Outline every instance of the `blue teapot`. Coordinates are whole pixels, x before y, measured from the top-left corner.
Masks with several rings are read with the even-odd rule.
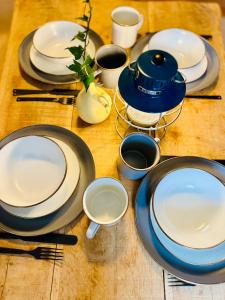
[[[185,81],[181,74],[178,71],[178,65],[174,57],[168,53],[160,50],[149,50],[140,55],[137,60],[124,69],[119,77],[118,86],[120,94],[127,104],[141,111],[151,113],[161,113],[170,110],[175,107],[180,103],[181,103],[185,95],[186,89]]]

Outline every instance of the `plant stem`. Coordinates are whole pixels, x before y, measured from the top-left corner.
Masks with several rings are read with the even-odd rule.
[[[85,37],[84,45],[83,58],[85,61],[86,53],[86,49],[88,44],[87,40],[89,31],[90,23],[92,15],[92,9],[90,1],[88,2],[89,10],[89,14],[87,22],[86,32]],[[86,9],[86,5],[85,3],[84,14],[85,14]]]

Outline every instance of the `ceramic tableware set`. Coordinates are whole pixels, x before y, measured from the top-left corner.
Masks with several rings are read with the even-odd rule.
[[[58,126],[44,125],[34,125],[17,130],[0,141],[1,187],[0,216],[1,221],[0,224],[1,229],[14,234],[24,236],[32,236],[45,234],[56,230],[64,226],[72,221],[81,213],[83,208],[82,201],[83,194],[87,186],[95,177],[95,168],[93,158],[87,145],[78,136],[67,130]]]
[[[164,268],[179,278],[190,282],[207,284],[223,282],[225,273],[225,238],[224,234],[225,192],[225,167],[214,161],[196,157],[179,157],[160,162],[159,140],[145,133],[135,132],[124,136],[118,150],[117,168],[121,179],[138,180],[144,178],[137,193],[135,213],[138,232],[149,254]],[[118,223],[126,212],[128,205],[128,195],[126,189],[119,180],[107,177],[95,179],[95,170],[93,158],[88,147],[78,136],[67,130],[60,127],[47,125],[36,125],[17,130],[6,137],[0,143],[0,226],[3,230],[22,236],[45,234],[57,230],[74,220],[83,210],[91,221],[86,233],[87,238],[94,238],[100,226],[111,226]],[[181,107],[186,91],[198,91],[210,86],[216,81],[219,70],[219,62],[216,52],[208,42],[192,32],[182,29],[165,29],[153,35],[148,34],[137,41],[137,34],[143,23],[143,17],[135,8],[124,6],[112,10],[112,44],[104,45],[96,33],[91,31],[89,36],[88,53],[94,58],[104,86],[116,89],[115,95],[119,95],[127,118],[134,128],[152,126],[164,119],[167,112]],[[80,25],[66,21],[55,21],[47,23],[28,35],[20,45],[19,60],[23,71],[33,78],[43,82],[57,84],[75,82],[76,76],[67,67],[74,59],[66,48],[76,44],[72,39],[77,32],[85,30]],[[132,47],[129,57],[126,50]],[[122,112],[115,106],[119,116]],[[180,108],[174,122],[181,112]]]
[[[73,55],[65,48],[73,46],[79,46],[77,40],[71,41],[76,34],[85,30],[82,26],[73,22],[65,21],[53,21],[45,24],[27,35],[22,42],[19,49],[19,62],[23,71],[32,78],[44,83],[55,84],[61,84],[72,83],[78,80],[72,71],[67,68],[73,61]],[[103,43],[101,38],[94,31],[90,30],[87,51],[93,59],[97,50]]]

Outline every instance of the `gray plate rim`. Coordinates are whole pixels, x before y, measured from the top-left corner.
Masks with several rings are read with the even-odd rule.
[[[35,67],[32,63],[30,59],[29,54],[32,43],[33,36],[36,30],[35,30],[31,32],[24,38],[19,47],[19,63],[23,71],[32,78],[41,82],[45,83],[58,85],[62,84],[66,84],[73,83],[77,81],[76,75],[71,74],[69,75],[56,75],[50,74],[43,72]],[[104,44],[102,39],[101,38],[97,33],[92,30],[91,29],[89,34],[90,38],[93,42],[97,51],[98,48]]]
[[[71,131],[61,127],[53,125],[46,125],[33,125],[16,130],[4,138],[0,142],[0,148],[10,141],[18,137],[32,135],[47,136],[60,139],[68,145],[77,155],[80,165],[80,177],[76,188],[71,196],[62,207],[49,215],[37,218],[29,219],[18,217],[7,212],[0,206],[0,228],[5,231],[18,235],[25,236],[32,236],[46,234],[57,230],[67,225],[76,219],[81,213],[83,209],[82,200],[83,194],[86,188],[95,178],[95,166],[93,157],[88,147],[82,139]]]
[[[151,195],[157,182],[171,170],[175,170],[181,167],[196,167],[211,173],[218,178],[224,181],[225,179],[225,167],[221,164],[217,162],[203,158],[191,156],[191,157],[185,156],[187,157],[181,157],[171,158],[159,164],[144,178],[137,192],[135,202],[135,216],[136,226],[140,237],[147,251],[151,256],[159,265],[170,273],[185,281],[197,284],[217,284],[225,282],[225,262],[223,262],[203,267],[190,265],[180,260],[173,255],[161,244],[156,235],[151,224],[149,213],[149,203]]]
[[[200,91],[206,89],[216,83],[216,82],[218,78],[220,67],[219,58],[215,50],[208,42],[208,41],[201,37],[200,37],[203,41],[205,45],[206,49],[206,54],[208,62],[208,64],[206,72],[198,79],[192,82],[186,84],[186,93],[192,93]],[[149,33],[137,40],[137,41],[131,50],[131,61],[136,60],[136,59],[140,53],[141,54],[143,49],[153,34]]]

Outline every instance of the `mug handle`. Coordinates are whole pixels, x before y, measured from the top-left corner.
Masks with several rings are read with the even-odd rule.
[[[100,227],[100,225],[94,222],[91,222],[86,233],[86,237],[89,239],[95,238],[94,237]]]
[[[141,13],[140,16],[140,21],[137,25],[137,30],[139,30],[143,24],[144,18],[144,17]]]

